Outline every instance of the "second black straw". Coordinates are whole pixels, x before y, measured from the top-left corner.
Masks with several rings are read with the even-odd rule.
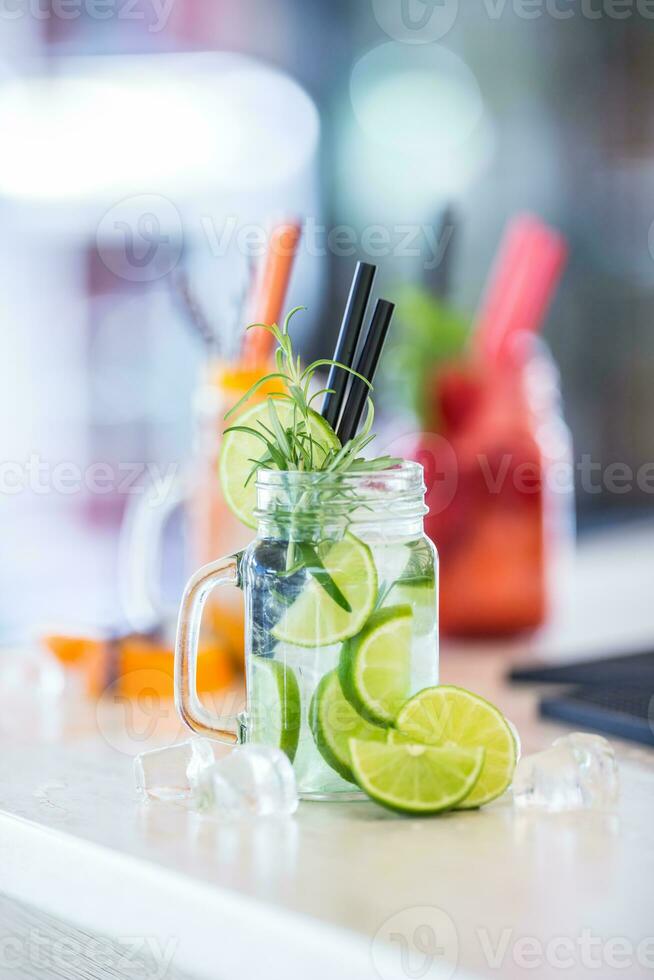
[[[345,309],[333,360],[350,368],[353,364],[376,272],[376,266],[363,262],[358,262],[354,275]],[[330,371],[327,386],[329,390],[325,397],[322,408],[322,416],[336,432],[338,427],[350,374],[334,365]]]

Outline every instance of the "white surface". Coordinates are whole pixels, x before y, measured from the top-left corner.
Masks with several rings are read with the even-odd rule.
[[[175,966],[204,977],[267,976],[275,978],[416,977],[424,960],[401,961],[401,936],[410,942],[418,925],[435,924],[437,945],[444,951],[434,958],[434,976],[468,977],[646,976],[645,956],[654,964],[654,941],[637,951],[638,944],[654,935],[654,835],[651,818],[654,791],[654,752],[617,743],[622,782],[621,804],[616,814],[592,812],[553,816],[515,813],[508,798],[479,811],[426,820],[406,820],[370,804],[302,804],[296,818],[223,825],[173,807],[139,805],[133,790],[130,753],[144,747],[137,716],[123,714],[130,706],[104,704],[85,718],[67,719],[67,738],[37,743],[26,734],[5,739],[0,759],[0,865],[3,891],[81,925],[114,935],[156,936],[161,944],[176,942]],[[629,619],[615,637],[643,635],[652,618],[648,594],[653,548],[638,548],[639,533],[631,549],[628,536],[589,544],[576,582],[598,591],[594,603],[579,598],[579,610],[592,610],[592,632],[604,614],[616,615],[615,598],[623,593]],[[510,659],[522,653],[520,644],[513,651],[456,649],[444,657],[444,677],[496,699],[518,726],[527,751],[548,744],[562,729],[535,720],[535,695],[526,688],[509,689],[500,681]],[[182,734],[173,718],[158,717],[148,732],[160,742]],[[395,938],[387,947],[376,934],[388,923]]]

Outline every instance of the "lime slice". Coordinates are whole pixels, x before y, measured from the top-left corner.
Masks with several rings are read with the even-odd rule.
[[[260,459],[266,450],[260,439],[241,431],[227,432],[222,442],[219,460],[219,476],[225,500],[231,510],[243,523],[252,528],[256,527],[256,485],[254,477],[245,485],[253,465],[252,460]],[[309,428],[313,439],[316,463],[320,463],[330,449],[340,447],[339,441],[332,429],[317,413],[310,411]],[[233,425],[246,426],[265,433],[257,423],[262,423],[270,428],[268,404],[267,400],[256,404],[234,420]],[[275,399],[275,409],[281,425],[286,428],[291,425],[294,410],[292,404],[284,399]]]
[[[282,749],[292,762],[295,756],[299,740],[301,716],[301,703],[299,687],[295,674],[291,668],[278,661],[254,657],[251,661],[250,690],[248,720],[248,741]]]
[[[359,632],[372,612],[377,595],[377,572],[370,550],[367,545],[350,533],[346,533],[340,541],[318,549],[322,565],[321,576],[326,572],[337,586],[350,608],[349,612],[338,603],[315,578],[309,577],[306,586],[285,612],[272,631],[273,635],[277,640],[304,647],[328,646],[343,641]]]
[[[344,697],[336,669],[326,674],[321,680],[314,693],[309,710],[309,721],[318,750],[329,765],[347,781],[355,783],[356,781],[352,772],[349,744],[349,739],[381,741],[386,741],[386,729],[373,725],[359,715]]]
[[[462,749],[455,747],[433,747],[422,744],[394,744],[350,739],[352,769],[358,783],[365,792],[377,802],[393,810],[409,814],[433,814],[454,807],[472,791],[482,771],[484,756],[484,749]]]
[[[396,714],[408,696],[410,681],[412,625],[412,612],[410,606],[395,606],[381,609],[372,615],[361,632],[343,646],[338,667],[339,677],[344,695],[358,713],[371,723],[388,727],[393,724]]]
[[[391,741],[405,737],[417,742],[440,746],[456,746],[467,749],[482,746],[485,750],[484,765],[478,781],[472,791],[459,806],[463,808],[479,807],[502,794],[510,784],[516,764],[516,744],[509,725],[500,711],[486,700],[464,689],[452,686],[439,686],[423,690],[406,703],[397,716],[396,727],[401,734],[391,737]]]
[[[413,612],[413,631],[416,636],[429,634],[434,631],[437,619],[437,599],[434,576],[425,576],[420,578],[410,579],[400,579],[393,584],[382,604],[383,608],[393,605],[409,605]]]

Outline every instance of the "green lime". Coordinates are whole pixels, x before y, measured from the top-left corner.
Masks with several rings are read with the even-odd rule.
[[[486,700],[464,689],[453,686],[441,686],[424,689],[407,702],[397,716],[396,727],[400,735],[391,735],[391,741],[405,738],[435,746],[456,746],[466,749],[482,746],[485,750],[484,765],[478,781],[468,796],[458,805],[462,808],[479,807],[502,794],[510,785],[516,763],[516,744],[509,725],[500,711]]]
[[[251,660],[250,690],[249,695],[250,706],[248,721],[248,741],[282,749],[292,762],[298,746],[301,718],[301,703],[299,686],[294,671],[289,667],[278,661],[254,656]]]
[[[358,783],[365,792],[377,802],[393,810],[408,814],[424,815],[437,813],[455,806],[473,790],[483,766],[484,750],[447,747],[437,748],[422,744],[384,743],[350,739],[352,769]]]
[[[347,781],[356,783],[352,772],[349,744],[350,739],[382,741],[386,740],[386,729],[372,725],[358,714],[343,695],[337,671],[334,670],[324,675],[314,693],[309,710],[309,721],[317,747],[327,763]]]
[[[344,695],[356,710],[369,722],[387,727],[393,724],[396,715],[408,695],[410,682],[412,626],[412,612],[410,606],[394,606],[380,609],[371,616],[360,633],[343,645],[338,668],[339,677]]]
[[[437,599],[434,576],[425,576],[418,578],[401,578],[392,585],[382,604],[383,608],[392,605],[409,605],[413,612],[413,631],[416,636],[429,634],[434,631],[437,620]]]
[[[225,433],[221,447],[219,461],[219,476],[225,500],[231,510],[243,523],[252,528],[256,527],[256,482],[253,476],[246,485],[254,461],[261,458],[265,451],[265,445],[255,436],[242,431],[234,431]],[[332,429],[317,413],[310,411],[309,428],[314,444],[314,451],[318,464],[330,449],[341,447],[339,441]],[[256,404],[234,420],[233,424],[260,430],[262,435],[266,434],[260,423],[270,428],[268,400]],[[276,412],[282,427],[291,427],[294,409],[292,403],[283,399],[274,399]]]
[[[337,543],[330,543],[318,550],[322,568],[319,572],[324,579],[325,572],[336,585],[350,608],[350,612],[341,606],[317,579],[310,575],[303,590],[282,616],[272,631],[276,640],[304,647],[319,647],[338,643],[358,633],[372,612],[377,596],[377,573],[371,552],[367,545],[348,532]]]

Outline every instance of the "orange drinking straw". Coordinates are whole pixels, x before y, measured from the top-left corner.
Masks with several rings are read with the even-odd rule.
[[[272,232],[264,262],[263,270],[252,311],[251,322],[271,325],[278,322],[281,315],[301,233],[301,225],[296,222],[286,222],[275,227]],[[261,329],[254,329],[247,332],[244,340],[243,359],[249,365],[265,365],[269,358],[274,339],[269,332]]]
[[[521,215],[511,221],[505,233],[478,315],[472,342],[476,351],[486,360],[497,360],[506,348],[508,340],[520,330],[534,334],[539,331],[562,274],[567,257],[567,244],[560,234],[536,217],[529,215]]]

